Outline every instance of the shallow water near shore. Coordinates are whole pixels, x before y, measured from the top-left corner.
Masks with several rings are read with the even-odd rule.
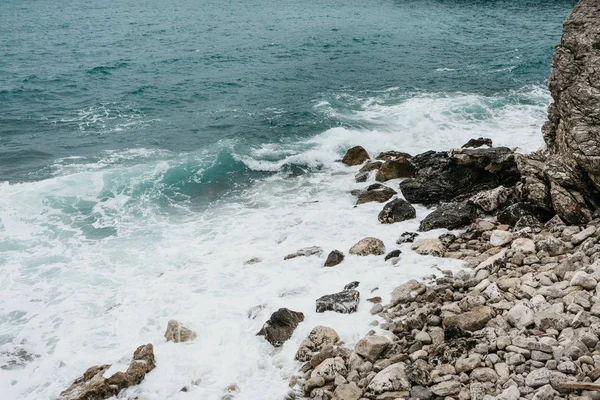
[[[153,399],[219,399],[231,383],[240,387],[235,399],[279,399],[288,391],[287,382],[299,366],[292,358],[301,341],[316,324],[334,327],[346,343],[353,344],[371,328],[368,297],[381,296],[386,303],[392,289],[403,281],[447,269],[460,269],[459,261],[418,256],[394,242],[402,232],[416,229],[428,210],[417,205],[417,220],[382,226],[376,218],[383,205],[373,202],[356,207],[348,190],[369,185],[354,183],[355,169],[337,162],[349,146],[362,145],[373,155],[392,148],[413,153],[457,147],[473,137],[493,137],[494,143],[532,152],[542,145],[540,130],[550,98],[545,86],[553,45],[559,40],[561,24],[574,2],[436,2],[318,3],[266,2],[206,3],[201,7],[186,1],[166,10],[154,2],[125,2],[114,11],[103,0],[90,6],[76,5],[66,14],[60,3],[35,6],[9,1],[0,5],[0,41],[7,50],[0,59],[0,182],[0,389],[8,399],[47,399],[54,398],[91,365],[116,362],[114,369],[124,367],[136,346],[153,342],[158,366],[141,385],[127,390],[126,396]],[[308,245],[346,251],[365,235],[381,238],[389,251],[399,247],[405,252],[396,267],[379,257],[347,257],[340,266],[323,269],[324,258],[312,257],[283,261],[284,256]],[[304,312],[305,320],[280,350],[255,335],[272,312],[282,307]],[[356,314],[314,313],[315,298],[338,291],[351,281],[360,281],[361,303]],[[193,343],[166,343],[163,336],[168,320],[174,318],[198,332]],[[45,41],[40,43],[39,21],[47,21]],[[248,265],[243,262],[257,256],[262,262]],[[249,317],[250,308],[265,305]]]

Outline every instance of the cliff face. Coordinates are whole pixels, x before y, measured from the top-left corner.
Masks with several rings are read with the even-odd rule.
[[[582,175],[580,184],[588,185],[588,189],[579,187],[589,197],[588,202],[596,204],[597,192],[600,188],[600,0],[580,0],[564,24],[562,38],[554,53],[549,86],[553,99],[548,111],[548,119],[542,130],[550,154],[558,156],[566,165],[576,167]]]

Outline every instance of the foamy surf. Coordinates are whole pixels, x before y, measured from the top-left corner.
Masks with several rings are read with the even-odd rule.
[[[349,346],[370,330],[370,304],[364,299],[378,295],[386,302],[392,289],[405,280],[433,273],[436,268],[458,270],[460,261],[415,256],[407,246],[394,244],[403,231],[414,231],[428,210],[418,205],[416,220],[382,226],[376,218],[383,205],[373,202],[354,208],[354,199],[347,191],[373,183],[354,183],[357,167],[349,168],[336,161],[348,147],[360,144],[372,153],[392,149],[416,153],[428,150],[457,147],[473,137],[490,136],[496,145],[518,146],[524,150],[535,150],[542,144],[539,128],[544,118],[548,93],[535,87],[499,96],[420,94],[394,101],[395,90],[372,97],[353,96],[348,107],[334,107],[328,102],[317,103],[316,110],[339,120],[341,125],[296,143],[272,143],[240,152],[229,143],[221,144],[251,171],[265,171],[269,174],[214,201],[203,209],[194,208],[193,197],[165,195],[166,190],[182,190],[183,185],[217,179],[202,175],[214,167],[217,148],[190,154],[169,154],[135,150],[106,154],[87,163],[77,159],[77,169],[68,170],[69,160],[62,160],[60,173],[42,181],[0,185],[0,259],[2,264],[0,314],[2,364],[10,365],[9,358],[22,349],[33,357],[0,373],[0,386],[8,399],[54,398],[90,366],[110,362],[124,367],[133,350],[142,343],[154,343],[157,366],[140,385],[127,390],[123,396],[149,399],[220,399],[231,384],[239,388],[236,399],[279,399],[289,390],[287,382],[300,366],[292,359],[301,341],[316,324],[334,327]],[[284,256],[306,246],[321,246],[326,253],[334,249],[345,252],[365,235],[381,238],[389,251],[399,247],[404,253],[397,267],[379,257],[348,257],[335,268],[323,268],[324,258],[312,257],[283,261]],[[282,306],[305,313],[305,318],[289,341],[277,350],[256,334],[269,315]],[[315,298],[340,291],[350,281],[359,281],[362,301],[356,314],[315,313]],[[166,343],[163,335],[168,319],[176,318],[199,333],[195,342],[180,344]],[[285,166],[301,165],[305,173],[290,175]],[[243,262],[256,256],[262,262],[248,266]],[[257,305],[264,307],[249,316],[249,310]],[[432,231],[422,236],[435,237],[441,232]],[[385,184],[397,190],[397,180]]]

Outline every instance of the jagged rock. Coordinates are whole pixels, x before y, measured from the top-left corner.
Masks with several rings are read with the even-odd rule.
[[[267,341],[276,347],[280,346],[291,337],[298,324],[304,320],[304,313],[293,311],[286,308],[280,308],[279,310],[273,313],[268,321],[264,324],[262,328],[256,335],[264,336]]]
[[[368,153],[363,147],[359,146],[355,146],[348,150],[342,160],[343,163],[349,166],[353,166],[362,164],[370,158]]]
[[[491,308],[486,306],[480,306],[468,312],[465,312],[457,315],[445,317],[443,323],[445,327],[457,327],[465,331],[475,331],[483,328],[493,317],[493,312]]]
[[[537,251],[543,251],[547,252],[551,256],[555,256],[564,254],[568,251],[569,247],[566,243],[559,239],[552,236],[548,236],[539,239],[536,243],[536,247]]]
[[[502,210],[497,216],[497,220],[502,224],[506,224],[512,226],[514,226],[521,218],[529,216],[535,216],[537,210],[529,203],[520,202],[518,203],[512,204]]]
[[[416,211],[412,205],[403,199],[398,198],[386,204],[383,209],[379,214],[378,218],[381,223],[389,224],[397,222],[401,222],[406,220],[416,218]]]
[[[329,327],[321,326],[316,326],[302,342],[294,358],[299,361],[308,361],[317,353],[327,346],[337,345],[340,340],[339,336],[335,330]]]
[[[387,201],[398,193],[390,188],[384,185],[376,183],[369,186],[363,190],[354,190],[350,193],[357,196],[357,200],[356,205],[363,204],[369,202],[377,202],[382,203]]]
[[[355,175],[355,182],[360,183],[366,182],[368,180],[369,174],[368,172],[360,172]]]
[[[455,202],[442,204],[439,207],[429,214],[421,221],[419,229],[421,231],[428,231],[434,229],[443,228],[451,230],[461,228],[474,222],[478,215],[477,209],[469,201],[464,201],[462,202]]]
[[[598,283],[596,279],[592,276],[583,271],[577,271],[573,276],[570,282],[570,286],[580,286],[585,289],[588,290],[594,289]]]
[[[525,228],[537,229],[541,227],[541,223],[540,222],[535,216],[531,215],[525,215],[517,220],[513,227],[515,232],[521,230]]]
[[[447,202],[470,196],[483,190],[496,188],[501,185],[511,186],[520,179],[520,175],[513,152],[509,148],[498,147],[487,149],[465,149],[448,152],[428,152],[415,156],[411,160],[417,168],[416,178],[408,179],[400,183],[401,190],[405,198],[412,203],[435,204],[443,200]]]
[[[323,249],[319,247],[315,246],[311,246],[313,247],[309,247],[303,248],[294,253],[289,254],[284,257],[284,260],[288,260],[299,257],[306,257],[314,255],[321,256],[323,253]]]
[[[189,341],[194,340],[197,336],[195,332],[185,327],[176,320],[169,320],[168,323],[167,329],[164,335],[167,341],[172,341],[176,343]]]
[[[401,363],[397,363],[389,366],[377,373],[367,387],[367,391],[374,394],[380,394],[386,392],[409,390],[410,388],[410,383],[408,380],[405,369],[405,365]]]
[[[391,179],[404,178],[409,178],[414,176],[416,171],[415,167],[412,163],[408,158],[401,157],[399,158],[391,158],[385,161],[380,167],[377,171],[375,179],[380,182],[384,182]]]
[[[491,147],[493,147],[492,140],[493,139],[480,137],[476,139],[470,139],[467,143],[462,146],[462,148],[476,148],[484,146]]]
[[[77,380],[67,389],[60,394],[58,400],[103,400],[118,395],[124,389],[141,383],[147,373],[155,368],[155,361],[152,344],[147,344],[137,348],[133,355],[133,359],[125,372],[118,371],[107,379],[103,375],[110,367],[110,365],[101,365],[89,368],[82,377]]]
[[[482,210],[486,212],[491,212],[496,210],[500,207],[505,205],[508,200],[510,195],[512,194],[512,190],[504,187],[505,186],[499,186],[499,187],[492,189],[479,192],[470,197],[469,202],[477,206]]]
[[[525,254],[531,254],[536,253],[536,247],[534,241],[530,239],[526,238],[516,238],[511,244],[511,248],[513,251]]]
[[[313,370],[311,374],[311,378],[321,377],[327,382],[334,381],[336,374],[347,375],[347,369],[344,362],[343,358],[339,357],[334,358],[329,358],[325,360],[321,363]]]
[[[329,253],[324,265],[326,267],[331,267],[335,266],[339,264],[343,261],[345,257],[343,253],[337,250],[334,250]]]
[[[355,347],[355,352],[363,357],[369,361],[375,362],[391,343],[390,339],[384,336],[368,335],[358,341]]]
[[[362,239],[353,246],[349,251],[350,254],[355,255],[361,256],[376,255],[383,255],[385,252],[385,246],[383,242],[379,239],[372,237],[367,237]]]
[[[357,309],[360,298],[360,293],[355,290],[345,290],[338,293],[323,296],[316,300],[316,312],[321,313],[327,311],[334,311],[340,313],[354,313]]]
[[[345,291],[346,290],[355,289],[359,286],[360,282],[358,281],[353,281],[345,285],[343,290]]]
[[[389,159],[400,158],[404,158],[409,159],[413,157],[409,153],[394,151],[387,151],[385,152],[381,152],[376,158],[376,160],[381,160],[386,161]]]
[[[457,360],[455,368],[457,373],[465,372],[469,372],[480,366],[482,361],[482,356],[476,353],[466,357],[462,357]]]
[[[446,247],[439,239],[429,238],[427,239],[422,239],[413,244],[411,248],[417,253],[423,255],[432,255],[440,258],[444,254]]]

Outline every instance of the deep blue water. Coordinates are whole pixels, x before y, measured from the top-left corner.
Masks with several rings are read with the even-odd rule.
[[[339,96],[344,94],[364,99],[391,87],[399,89],[381,101],[393,105],[416,93],[472,93],[484,95],[502,94],[531,85],[544,85],[548,75],[553,46],[559,41],[561,24],[575,1],[464,1],[336,0],[332,1],[250,0],[181,0],[174,2],[154,0],[93,1],[5,0],[0,3],[0,180],[14,182],[44,179],[58,173],[55,163],[85,163],[100,159],[106,150],[161,149],[183,155],[207,148],[212,156],[221,155],[213,174],[237,173],[234,179],[247,179],[245,168],[230,157],[232,152],[247,154],[249,148],[268,143],[291,143],[320,133],[332,127],[354,125],[314,108],[316,103],[326,101],[342,112],[360,110],[364,103]],[[183,175],[198,172],[194,165],[189,165]],[[226,150],[214,145],[228,140]]]

